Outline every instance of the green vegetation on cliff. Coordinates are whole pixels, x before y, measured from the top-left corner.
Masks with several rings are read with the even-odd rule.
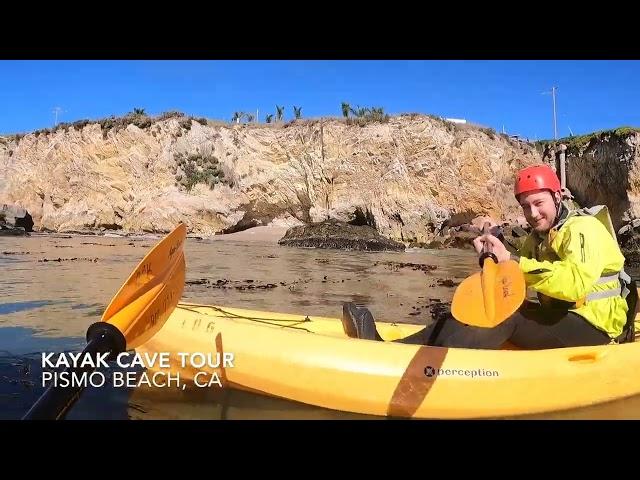
[[[541,140],[534,143],[539,150],[542,150],[555,144],[565,144],[570,151],[580,150],[589,146],[593,141],[593,143],[604,140],[608,137],[617,137],[619,138],[626,137],[632,134],[640,132],[640,127],[635,127],[624,126],[613,129],[601,130],[584,135],[576,136],[564,137],[557,140]]]
[[[188,191],[189,191],[198,183],[206,184],[212,190],[216,184],[221,183],[229,184],[225,179],[224,172],[220,169],[219,161],[215,156],[208,154],[185,154],[175,153],[176,166],[172,170],[175,176],[176,183]]]
[[[42,135],[46,135],[53,134],[59,131],[66,133],[72,130],[81,131],[85,126],[93,124],[99,124],[102,130],[103,136],[106,140],[108,134],[112,129],[115,133],[131,124],[143,129],[151,127],[156,122],[173,118],[177,118],[181,127],[186,130],[190,129],[194,121],[204,125],[208,125],[208,119],[193,117],[177,111],[169,111],[156,116],[150,116],[146,114],[144,109],[135,107],[132,111],[121,117],[112,116],[105,118],[92,120],[88,119],[84,119],[69,123],[63,121],[52,128],[39,129],[31,133],[37,138]],[[14,135],[6,136],[7,140],[13,138],[18,143],[24,137],[25,133],[19,133]]]

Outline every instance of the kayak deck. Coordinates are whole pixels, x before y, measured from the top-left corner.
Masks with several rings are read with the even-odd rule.
[[[640,378],[635,373],[640,366],[640,343],[530,351],[462,349],[403,344],[390,342],[423,329],[424,325],[377,321],[376,325],[385,342],[349,338],[344,330],[341,319],[259,311],[245,309],[180,303],[160,331],[137,350],[170,353],[174,361],[179,352],[233,354],[233,365],[197,368],[187,365],[183,368],[172,360],[172,371],[179,371],[183,380],[193,379],[200,372],[218,375],[225,386],[252,391],[331,409],[370,415],[418,418],[490,418],[564,410],[615,400],[640,393]]]

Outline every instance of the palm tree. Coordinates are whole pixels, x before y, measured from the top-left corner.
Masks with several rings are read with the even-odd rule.
[[[139,116],[145,115],[145,109],[143,108],[134,108],[133,110],[133,114],[136,115],[141,115]]]
[[[277,113],[277,119],[278,121],[282,121],[283,118],[284,106],[280,107],[281,106],[276,105]]]
[[[241,112],[236,111],[232,117],[232,122],[239,123],[240,120],[244,114]]]
[[[297,107],[295,106],[293,107],[294,111],[294,115],[296,119],[300,119],[301,117],[301,107]]]
[[[267,115],[266,116],[266,123],[269,124],[271,123],[273,116],[273,114],[269,114]]]
[[[351,109],[349,104],[345,102],[342,102],[341,107],[343,116],[347,119],[351,110]]]

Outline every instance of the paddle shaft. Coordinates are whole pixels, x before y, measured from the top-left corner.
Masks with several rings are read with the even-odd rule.
[[[524,275],[517,262],[511,259],[499,263],[497,257],[493,252],[492,244],[484,239],[479,261],[481,270],[462,281],[456,290],[452,299],[451,312],[454,318],[463,324],[486,328],[493,328],[511,316],[520,306],[525,298],[526,285]],[[481,233],[486,236],[491,233],[491,224],[486,222]],[[487,262],[488,257],[493,261]]]
[[[491,244],[486,240],[483,244],[483,251],[479,259],[479,264],[482,269],[484,265],[484,261],[488,258],[491,258],[497,265],[498,260],[495,254],[493,253]],[[485,222],[484,224],[482,233],[486,235],[491,233],[491,226],[490,222]]]
[[[94,359],[93,365],[89,366],[68,367],[64,370],[70,378],[76,377],[80,379],[83,374],[90,375],[95,369],[95,360],[98,354],[109,352],[113,356],[126,350],[126,340],[120,331],[112,325],[104,322],[97,322],[89,327],[87,334],[88,343],[82,352],[77,363],[82,364],[82,360],[88,356]],[[76,382],[70,381],[68,388],[52,384],[24,416],[22,420],[54,420],[63,419],[71,407],[75,404],[85,387],[84,382]]]
[[[162,326],[178,303],[183,291],[185,279],[184,245],[186,238],[186,225],[180,221],[178,226],[144,257],[112,300],[100,320],[89,327],[86,337],[87,345],[78,357],[83,360],[61,373],[71,378],[70,386],[60,387],[54,383],[47,389],[22,419],[62,419],[77,400],[86,386],[86,381],[96,368],[98,354],[105,360],[113,360],[119,354],[127,350],[133,350],[153,336]],[[92,361],[86,363],[87,355]]]

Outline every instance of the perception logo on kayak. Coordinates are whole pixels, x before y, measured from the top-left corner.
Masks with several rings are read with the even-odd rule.
[[[438,368],[428,365],[424,369],[424,375],[430,378],[437,376],[452,376],[481,377],[495,377],[499,376],[499,372],[497,370],[473,369],[449,368]]]

